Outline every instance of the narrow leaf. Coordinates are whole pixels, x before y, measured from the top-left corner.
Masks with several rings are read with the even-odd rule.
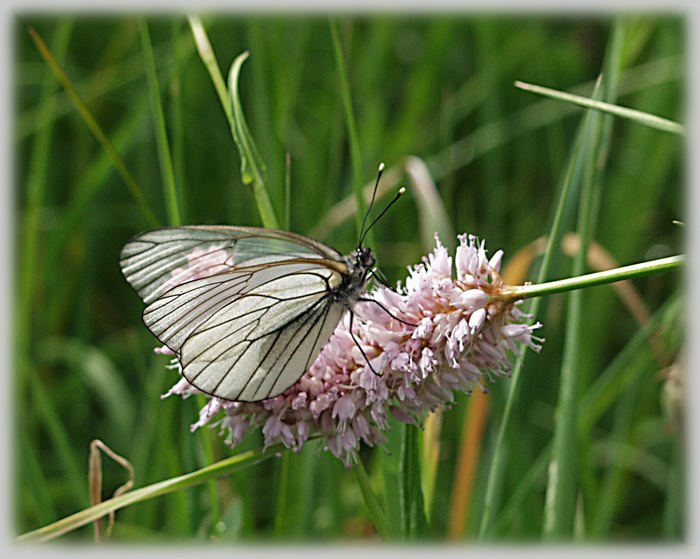
[[[152,45],[147,24],[142,18],[139,22],[139,29],[144,55],[150,102],[154,120],[155,136],[164,194],[168,215],[168,221],[170,225],[181,225],[181,219],[170,147],[160,94]]]
[[[678,123],[655,115],[613,104],[559,91],[545,87],[518,81],[513,84],[518,88],[552,98],[564,101],[619,117],[631,120],[645,126],[680,135],[685,135],[685,127]]]
[[[41,55],[49,66],[55,76],[70,96],[78,111],[88,127],[102,147],[109,156],[140,208],[150,226],[155,227],[160,225],[159,221],[150,207],[143,194],[141,189],[107,136],[102,129],[66,75],[56,61],[41,37],[33,28],[29,28],[29,33]]]
[[[390,532],[388,523],[385,516],[378,499],[373,490],[368,476],[363,464],[359,461],[353,469],[365,502],[376,529],[382,539],[386,541],[389,537]]]
[[[249,57],[249,52],[244,52],[235,59],[230,69],[228,82],[229,88],[229,100],[231,107],[233,121],[231,128],[232,134],[241,158],[241,176],[244,184],[251,185],[262,221],[265,227],[272,228],[279,228],[278,221],[275,214],[266,188],[264,175],[265,167],[246,122],[238,90],[238,85],[242,64]]]
[[[257,463],[264,459],[274,455],[282,450],[281,444],[264,450],[258,449],[240,454],[226,459],[193,472],[152,484],[145,487],[133,490],[78,512],[49,525],[19,536],[18,541],[33,541],[46,542],[103,517],[111,512],[118,510],[127,506],[142,502],[183,489],[196,486],[206,481],[227,475],[239,470]]]
[[[428,526],[424,510],[424,502],[421,484],[420,463],[420,457],[418,441],[418,428],[413,425],[406,425],[404,429],[404,437],[401,455],[400,472],[402,515],[402,528],[404,539],[409,541],[426,538],[428,532]]]

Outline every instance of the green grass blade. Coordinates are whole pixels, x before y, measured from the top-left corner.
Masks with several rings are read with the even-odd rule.
[[[360,488],[366,505],[372,519],[375,527],[382,540],[388,541],[390,534],[389,527],[384,513],[378,499],[371,486],[372,485],[362,462],[358,462],[353,468],[358,484]]]
[[[652,315],[649,321],[639,329],[631,339],[588,389],[580,401],[579,427],[582,432],[590,432],[594,425],[615,402],[629,385],[636,381],[645,372],[642,368],[628,366],[634,358],[649,348],[649,338],[666,325],[678,320],[683,304],[682,297],[674,296]]]
[[[358,236],[361,234],[362,221],[366,206],[362,195],[363,179],[363,165],[361,151],[352,102],[348,77],[339,34],[337,21],[332,18],[329,22],[332,42],[339,83],[340,97],[342,102],[350,150],[350,155],[353,171],[353,184],[356,202],[360,211],[355,214],[355,218]],[[371,231],[366,236],[368,245],[374,246],[374,238]]]
[[[144,55],[149,95],[154,121],[156,143],[163,187],[164,197],[168,214],[168,225],[181,225],[181,219],[170,148],[164,114],[160,96],[160,91],[148,25],[144,19],[139,19],[139,31]]]
[[[49,523],[57,515],[50,493],[50,483],[44,474],[41,461],[37,447],[33,445],[28,436],[17,436],[21,449],[14,464],[26,479],[23,485],[32,489],[31,491],[26,491],[20,496],[15,491],[14,500],[31,501],[34,515],[40,524]]]
[[[210,430],[205,430],[201,434],[201,442],[200,463],[206,466],[215,462],[215,433]],[[207,485],[209,500],[210,512],[212,516],[212,523],[214,528],[220,520],[221,510],[221,500],[216,479],[210,479]],[[204,395],[198,394],[196,400],[198,408],[202,409],[209,401]]]
[[[291,491],[289,486],[291,454],[287,452],[281,458],[279,464],[279,474],[277,478],[276,504],[274,522],[274,531],[275,539],[279,540],[285,535],[287,516],[288,518],[287,510],[290,500],[290,495]]]
[[[506,144],[509,140],[555,124],[576,111],[576,107],[570,104],[556,103],[547,99],[525,107],[516,113],[498,121],[486,123],[465,137],[426,160],[434,180],[439,180],[460,168],[468,165],[492,151]],[[679,61],[675,56],[670,58],[652,61],[627,70],[624,75],[626,79],[621,85],[620,94],[632,94],[654,86],[678,79],[678,70]],[[594,84],[586,81],[575,88],[583,93],[590,90]]]
[[[404,425],[404,436],[401,454],[400,471],[400,490],[402,509],[402,526],[403,536],[406,541],[411,541],[425,538],[429,532],[425,511],[421,480],[421,465],[418,436],[420,431],[416,425]]]
[[[58,80],[69,94],[77,109],[86,124],[102,147],[109,156],[131,193],[148,223],[153,227],[157,227],[161,224],[145,198],[141,189],[116,150],[74,87],[53,56],[41,37],[34,29],[30,27],[29,32],[31,37],[40,53]]]
[[[279,445],[264,450],[259,449],[242,453],[226,459],[193,472],[152,484],[142,488],[136,489],[83,510],[52,524],[24,534],[17,541],[36,541],[43,542],[51,540],[105,516],[110,512],[180,490],[196,486],[209,480],[228,475],[257,463],[278,453],[281,449]]]
[[[45,198],[49,166],[50,145],[53,125],[50,115],[54,112],[55,104],[54,94],[58,85],[48,72],[45,77],[38,118],[47,122],[36,134],[31,152],[26,189],[26,201],[25,216],[22,226],[22,249],[20,253],[20,268],[21,280],[19,284],[16,339],[20,353],[26,354],[29,350],[32,316],[31,310],[38,273],[37,268],[39,264],[37,257],[39,246],[40,210]],[[54,41],[57,59],[61,60],[65,58],[73,25],[70,21],[66,21],[57,27]]]
[[[520,392],[520,377],[522,369],[523,360],[519,359],[516,363],[512,375],[505,405],[502,413],[487,477],[487,484],[481,521],[479,527],[479,539],[484,540],[492,537],[494,519],[497,515],[498,473],[504,455],[507,451],[505,440],[514,404]],[[562,233],[562,223],[566,205],[570,197],[576,172],[577,153],[581,150],[586,126],[586,119],[580,127],[570,156],[556,206],[547,244],[538,275],[537,283],[543,283],[549,273],[553,258]],[[542,299],[536,298],[527,311],[537,318]],[[524,346],[521,351],[525,350]]]
[[[77,338],[57,338],[47,340],[37,349],[43,364],[57,365],[64,363],[67,369],[75,372],[100,405],[102,411],[117,434],[127,434],[133,426],[136,413],[134,401],[130,400],[130,392],[121,373],[107,355],[98,347],[88,344]]]
[[[30,398],[37,413],[41,420],[41,424],[46,426],[48,437],[60,461],[61,469],[65,476],[65,482],[70,486],[74,503],[83,506],[89,503],[89,498],[87,478],[87,468],[78,462],[73,442],[52,399],[50,392],[36,373],[26,371],[26,376],[29,380]],[[19,364],[26,369],[32,368],[30,364],[24,360]]]
[[[558,401],[555,413],[555,427],[545,504],[543,535],[546,540],[569,540],[575,535],[576,503],[580,489],[579,442],[577,426],[579,400],[583,373],[581,352],[585,351],[585,340],[583,314],[585,295],[581,290],[569,294],[569,304],[567,316]],[[571,272],[573,276],[579,276],[586,272],[588,247],[592,239],[599,210],[604,166],[608,159],[611,134],[611,117],[594,111],[590,116],[586,142],[579,157],[583,170],[577,228],[580,246],[574,258]],[[617,93],[624,24],[619,20],[612,31],[599,93],[607,99],[614,99]]]
[[[249,52],[244,52],[235,59],[230,69],[228,81],[229,89],[229,99],[233,117],[232,134],[238,149],[241,160],[241,174],[243,183],[251,186],[263,225],[268,228],[279,228],[279,224],[267,191],[264,175],[265,167],[256,147],[250,131],[246,122],[238,90],[238,85],[242,64],[249,57]]]
[[[641,355],[649,351],[649,341],[652,336],[678,321],[682,306],[682,297],[674,296],[653,314],[650,319],[633,337],[599,376],[597,381],[585,391],[585,395],[579,400],[577,423],[578,433],[590,433],[594,425],[615,403],[623,392],[645,375],[650,373],[648,368],[638,366],[635,361]],[[552,448],[551,441],[532,463],[526,476],[522,478],[504,505],[495,522],[495,531],[500,531],[507,525],[515,521],[522,510],[527,499],[532,498],[537,490],[537,485],[545,474]]]
[[[72,235],[78,231],[82,222],[91,209],[93,204],[100,193],[104,192],[114,171],[114,167],[109,156],[105,151],[101,151],[84,170],[71,195],[70,201],[55,228],[53,232],[51,245],[47,247],[46,264],[49,269],[54,269],[64,254]],[[138,133],[148,115],[148,100],[144,98],[133,106],[129,114],[125,116],[113,135],[115,147],[122,153],[127,153],[137,145]]]
[[[183,97],[183,90],[184,84],[187,79],[187,65],[192,54],[191,45],[182,40],[184,34],[181,30],[183,24],[181,20],[173,21],[171,28],[172,43],[175,45],[174,62],[172,73],[169,79],[169,89],[171,93],[171,107],[169,115],[169,119],[172,132],[172,152],[174,183],[177,196],[176,201],[179,201],[179,210],[180,218],[183,223],[188,223],[184,192],[186,155],[185,150],[185,103]]]
[[[518,88],[551,98],[575,104],[585,108],[593,109],[610,115],[630,120],[639,124],[655,129],[680,135],[685,135],[686,131],[684,126],[676,122],[641,111],[564,92],[545,87],[518,81],[513,84]]]
[[[230,126],[233,128],[234,124],[231,104],[229,102],[229,97],[225,81],[221,72],[212,47],[205,29],[200,18],[196,16],[188,16],[188,22],[190,26],[198,52],[210,76]]]
[[[677,542],[684,540],[686,531],[683,520],[687,509],[687,499],[684,489],[687,477],[686,470],[687,461],[685,457],[686,452],[681,432],[672,441],[672,461],[669,470],[669,475],[667,485],[667,493],[664,510],[663,527],[665,540]]]
[[[548,470],[548,482],[544,515],[543,537],[548,540],[570,539],[573,535],[578,479],[576,455],[578,450],[576,423],[578,396],[578,380],[581,374],[579,366],[582,336],[581,328],[584,292],[577,290],[570,294],[565,332],[564,353],[561,367],[559,393],[555,416],[555,429],[552,453]],[[598,140],[600,136],[600,126],[599,115],[593,114],[588,122],[586,140],[578,158],[579,164],[583,166],[583,184],[579,208],[578,233],[582,240],[580,248],[574,259],[572,275],[576,276],[584,273],[590,234],[593,186]]]
[[[243,183],[251,186],[254,194],[259,214],[264,226],[270,228],[279,228],[279,224],[266,188],[265,179],[265,165],[260,156],[245,119],[238,88],[241,66],[249,55],[247,51],[238,56],[231,65],[228,78],[228,90],[225,83],[208,37],[200,18],[191,15],[188,19],[199,54],[208,71],[224,110],[231,129],[232,135],[238,149],[241,161],[241,174]]]

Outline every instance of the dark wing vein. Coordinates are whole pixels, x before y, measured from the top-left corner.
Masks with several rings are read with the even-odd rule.
[[[260,334],[251,337],[247,337],[232,343],[226,343],[228,339],[237,335],[243,330],[247,330],[252,334],[259,330],[260,321],[275,307],[271,305],[266,308],[258,308],[241,315],[237,315],[223,322],[201,328],[192,336],[202,336],[214,329],[225,325],[236,326],[222,336],[209,336],[216,339],[211,345],[203,347],[199,353],[187,357],[187,362],[182,363],[186,368],[189,363],[197,361],[203,357],[204,353],[209,351],[218,346],[222,349],[216,354],[207,359],[208,363],[197,375],[192,377],[193,380],[210,366],[216,364],[217,359],[221,358],[223,354],[241,344],[250,344],[259,341],[268,336],[282,331],[300,319],[304,314],[312,311],[320,303],[328,299],[325,294],[308,306],[302,308],[299,313],[277,327]],[[234,323],[243,316],[250,317],[251,321],[239,325]],[[314,292],[304,296],[298,297],[296,299],[313,297],[324,292]],[[243,350],[231,367],[235,367],[242,357],[246,350]],[[247,297],[258,297],[258,295],[247,295]],[[251,316],[259,312],[261,316]]]
[[[182,227],[169,227],[147,231],[136,236],[123,247],[120,264],[125,277],[147,303],[152,302],[172,287],[189,280],[204,277],[233,269],[248,261],[263,257],[268,260],[284,260],[295,257],[310,260],[321,260],[328,266],[343,274],[343,257],[332,248],[305,236],[282,231],[256,228],[212,226],[186,226]]]
[[[260,399],[274,396],[285,390],[300,378],[308,368],[309,355],[305,362],[305,366],[295,371],[287,372],[288,377],[293,378],[293,382],[283,385],[282,389],[275,393],[274,389],[280,377],[295,355],[295,351],[301,351],[306,339],[317,323],[321,315],[327,316],[330,303],[327,296],[315,303],[301,315],[291,322],[266,335],[251,339],[249,344],[243,351],[250,349],[254,343],[274,334],[274,338],[265,342],[268,347],[264,355],[259,360],[260,364],[256,370],[251,372],[239,394],[244,394],[248,388],[252,380],[259,377],[258,372],[263,370],[265,375],[260,375],[258,386],[253,388],[253,399]],[[290,350],[285,360],[284,356],[300,332],[304,332],[296,347]],[[224,381],[235,366],[235,362],[227,374],[217,383],[217,389]],[[288,338],[282,347],[277,346],[283,334]],[[266,384],[270,385],[272,389],[261,393],[260,389]],[[320,334],[320,330],[316,336],[316,340],[308,352],[312,352]],[[275,368],[279,368],[277,374],[273,376]],[[304,328],[311,323],[305,333]],[[271,357],[273,350],[277,353]],[[268,362],[270,356],[272,361]],[[238,359],[243,358],[242,354]]]
[[[237,308],[232,309],[235,317],[225,320],[218,320],[216,324],[207,323],[189,337],[183,346],[180,356],[184,375],[194,386],[207,393],[230,400],[255,401],[276,395],[295,383],[308,367],[312,357],[316,356],[330,336],[340,320],[344,307],[335,301],[328,292],[318,290],[302,298],[275,303],[265,309],[256,304],[257,311],[246,315],[244,324],[236,319],[240,314]],[[256,295],[248,294],[245,298],[252,299]],[[285,309],[277,308],[284,303]]]
[[[124,247],[121,264],[124,275],[149,305],[144,312],[144,322],[159,339],[178,354],[186,378],[200,390],[225,399],[255,401],[280,394],[300,378],[312,363],[340,320],[344,307],[332,294],[342,283],[341,278],[348,270],[347,264],[335,250],[306,237],[279,231],[251,228],[195,227],[156,229],[140,235]]]

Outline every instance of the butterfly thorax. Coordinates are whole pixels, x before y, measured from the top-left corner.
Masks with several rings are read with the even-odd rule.
[[[337,301],[341,302],[351,307],[357,300],[361,292],[367,283],[370,273],[376,262],[375,258],[370,248],[366,247],[359,247],[352,253],[344,258],[346,264],[348,269],[347,273],[343,274],[341,284],[334,291],[334,295]]]

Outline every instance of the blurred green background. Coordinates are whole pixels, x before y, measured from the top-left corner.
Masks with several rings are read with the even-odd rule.
[[[55,17],[26,12],[15,19],[14,104],[16,236],[14,419],[14,515],[17,534],[42,526],[89,505],[87,467],[90,440],[99,438],[134,465],[137,487],[185,473],[232,453],[210,428],[190,433],[201,401],[159,398],[177,380],[140,318],[143,304],[122,278],[118,265],[120,248],[134,234],[150,227],[119,174],[27,34],[32,26],[44,40],[133,175],[162,226],[168,222],[138,19],[129,15]],[[373,181],[379,161],[396,168],[410,154],[425,162],[450,220],[436,225],[412,191],[374,229],[374,248],[385,275],[395,282],[429,250],[416,224],[478,234],[491,253],[503,248],[506,261],[548,231],[583,109],[518,90],[512,82],[520,80],[590,96],[616,24],[621,33],[618,103],[680,122],[685,121],[685,20],[679,16],[649,15],[588,17],[550,14],[496,16],[455,13],[440,15],[359,15],[337,17],[361,148],[363,182]],[[656,344],[633,342],[641,327],[629,307],[609,286],[588,289],[580,338],[584,348],[579,382],[581,425],[578,452],[577,541],[679,541],[685,537],[683,429],[670,418],[680,404],[668,396],[668,369],[683,344],[679,273],[634,281],[642,302],[661,329]],[[288,202],[289,230],[313,234],[334,204],[352,195],[353,171],[328,18],[323,15],[238,15],[230,13],[202,17],[224,76],[236,55],[250,50],[239,85],[247,120],[267,168],[267,187],[282,224]],[[299,455],[269,460],[217,482],[118,511],[113,540],[342,541],[376,538],[355,477],[328,453],[309,443]],[[173,14],[148,19],[183,223],[261,225],[250,189],[241,183],[240,160],[224,114],[184,16]],[[619,119],[613,125],[609,157],[605,164],[594,241],[621,265],[683,252],[683,231],[671,221],[686,219],[683,138]],[[566,318],[565,295],[546,299],[539,315],[546,340],[542,353],[527,355],[499,475],[498,514],[491,541],[537,541],[542,537],[547,459],[553,431]],[[460,393],[428,447],[438,449],[427,491],[427,514],[435,540],[476,539],[498,420],[510,385],[507,378],[490,385],[485,429],[472,453],[479,452],[472,494],[460,504],[456,488],[465,420],[473,400]],[[399,427],[392,430],[387,448],[365,449],[361,457],[393,523]],[[336,222],[318,238],[347,253],[356,245],[355,221]],[[104,462],[105,497],[126,479],[118,465]],[[559,252],[551,278],[570,274],[571,255]],[[565,211],[565,231],[575,229],[576,203]],[[241,449],[262,446],[260,433],[250,433]],[[460,505],[469,513],[461,526],[450,528]],[[290,199],[285,200],[286,154],[290,154]],[[68,538],[90,540],[92,531],[85,527]],[[536,267],[518,281],[536,278]]]

